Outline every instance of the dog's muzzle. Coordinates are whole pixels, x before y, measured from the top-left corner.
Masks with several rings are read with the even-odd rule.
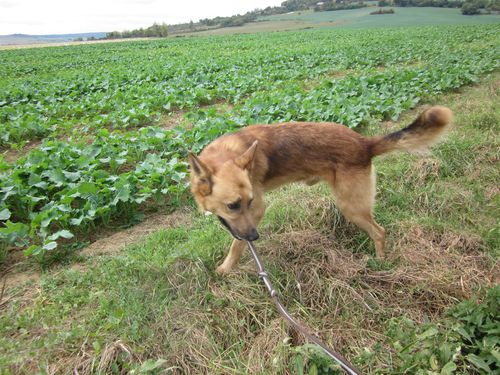
[[[247,235],[243,236],[238,235],[231,227],[223,217],[217,216],[217,217],[222,224],[231,234],[235,239],[240,240],[254,241],[258,239],[259,235],[256,229],[254,227]]]

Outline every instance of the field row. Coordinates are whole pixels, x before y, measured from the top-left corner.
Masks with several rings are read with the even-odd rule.
[[[237,102],[254,92],[275,92],[284,86],[319,77],[328,72],[412,64],[428,65],[439,59],[451,56],[460,59],[463,53],[473,50],[482,51],[496,38],[498,26],[479,27],[427,28],[381,30],[371,33],[360,31],[311,31],[269,35],[235,36],[228,38],[204,38],[78,46],[25,50],[4,51],[0,55],[0,62],[4,68],[0,76],[0,147],[12,147],[33,139],[70,134],[75,131],[92,133],[101,128],[121,129],[156,124],[163,113],[179,108],[189,109],[222,100]]]
[[[41,146],[11,165],[0,161],[0,219],[6,223],[0,230],[0,239],[6,244],[25,248],[27,253],[40,255],[68,242],[73,236],[87,233],[100,223],[107,224],[116,217],[133,219],[142,203],[157,205],[161,202],[175,206],[186,188],[186,164],[184,160],[187,148],[197,152],[215,137],[248,124],[296,120],[341,122],[352,127],[391,118],[396,120],[401,112],[432,96],[475,82],[482,75],[499,67],[497,26],[451,28],[372,31],[370,40],[362,33],[317,32],[288,34],[304,43],[281,51],[276,45],[282,36],[234,37],[229,43],[238,42],[243,52],[241,59],[232,61],[219,51],[220,65],[212,70],[213,78],[207,78],[207,69],[213,62],[207,46],[217,47],[218,39],[196,39],[208,50],[192,62],[193,72],[182,76],[187,86],[198,80],[212,86],[210,99],[226,97],[237,103],[231,111],[220,113],[213,107],[195,110],[187,115],[192,127],[168,129],[152,126],[123,132],[105,128],[92,119],[89,112],[100,119],[124,115],[119,111],[102,114],[102,109],[77,111],[68,104],[94,103],[95,98],[115,92],[118,102],[103,99],[104,105],[119,106],[126,103],[129,109],[139,113],[138,101],[145,104],[144,121],[149,121],[162,101],[154,96],[154,89],[165,84],[157,78],[133,84],[124,78],[122,88],[92,90],[84,85],[76,91],[61,92],[54,89],[58,86],[46,87],[40,84],[51,75],[49,65],[41,65],[30,80],[23,71],[27,64],[8,70],[11,76],[19,75],[18,87],[11,85],[2,110],[8,126],[15,127],[7,114],[10,110],[22,111],[38,102],[43,95],[35,91],[32,96],[26,97],[30,83],[44,90],[55,90],[61,99],[54,107],[39,105],[40,111],[33,116],[44,116],[49,121],[86,121],[81,125],[93,135],[92,144],[82,140],[74,142],[46,139]],[[91,47],[111,60],[106,48],[120,48],[139,59],[151,45],[136,43]],[[277,52],[280,58],[271,58],[275,65],[257,63],[245,73],[243,60],[254,61]],[[134,78],[134,72],[151,69],[155,65],[141,65],[141,60],[131,60],[131,70],[123,72],[123,77]],[[78,63],[75,68],[68,62],[63,78],[79,74],[89,82],[94,79],[88,70],[84,76]],[[354,67],[364,66],[340,78],[321,78],[320,73]],[[338,40],[340,44],[328,43],[338,60],[329,60],[334,55],[326,55],[326,40]],[[308,90],[304,89],[303,78],[316,78],[316,86]],[[56,135],[66,127],[58,124],[48,127],[44,124],[42,130],[50,129]],[[11,101],[16,90],[26,105],[13,105]],[[201,103],[178,100],[174,106],[185,107]],[[182,43],[194,47],[193,40],[172,43],[182,52]],[[316,36],[320,42],[308,44],[305,36]],[[150,54],[160,49],[164,42],[155,42]],[[50,55],[50,50],[39,49],[30,52]],[[300,54],[300,48],[309,48],[310,54]],[[260,65],[262,76],[251,70]],[[396,62],[415,63],[391,67]],[[56,111],[48,116],[45,110],[49,107]],[[96,78],[104,72],[96,70]],[[19,124],[19,129],[24,130],[27,126]],[[257,51],[268,48],[265,54]],[[80,127],[74,133],[85,131]]]

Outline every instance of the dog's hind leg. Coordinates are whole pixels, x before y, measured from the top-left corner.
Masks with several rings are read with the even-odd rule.
[[[340,169],[335,171],[335,177],[328,179],[332,187],[337,206],[344,216],[349,220],[367,232],[374,242],[377,258],[381,259],[384,258],[385,237],[385,231],[374,219],[373,214],[373,210],[375,195],[375,176],[372,166],[363,169],[355,170],[351,168],[344,170]]]

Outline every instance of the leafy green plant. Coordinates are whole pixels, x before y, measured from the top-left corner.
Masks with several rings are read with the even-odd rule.
[[[394,318],[389,321],[386,334],[389,339],[389,346],[376,345],[358,357],[361,363],[377,367],[377,359],[392,364],[390,369],[383,370],[383,374],[439,374],[443,375],[454,374],[496,374],[500,372],[500,317],[498,313],[500,306],[500,286],[488,289],[484,296],[471,299],[460,303],[449,310],[445,319],[438,323],[429,323],[421,325],[405,317]]]
[[[334,363],[331,358],[326,355],[321,348],[316,345],[306,344],[295,348],[296,354],[293,359],[295,374],[300,375],[340,375],[344,373],[338,364]]]
[[[374,369],[374,373],[387,374],[445,375],[460,374],[500,374],[500,315],[500,287],[496,286],[487,290],[482,296],[461,302],[448,310],[446,318],[436,323],[419,324],[405,317],[394,318],[388,321],[386,335],[389,341],[385,344],[378,343],[355,357],[352,362]],[[308,344],[295,348],[296,354],[293,361],[294,374],[341,374],[341,370],[316,346]],[[382,364],[390,364],[389,368],[382,368]]]
[[[397,119],[401,112],[432,96],[475,82],[483,74],[498,69],[498,25],[486,25],[375,30],[376,38],[358,30],[317,30],[306,33],[300,32],[198,39],[168,40],[7,51],[0,52],[3,69],[0,74],[0,147],[19,147],[38,138],[44,138],[39,146],[12,164],[0,159],[0,240],[4,245],[24,248],[28,254],[41,256],[80,235],[90,232],[100,223],[107,225],[115,218],[135,218],[141,206],[147,203],[176,205],[186,189],[186,165],[184,158],[188,149],[198,152],[216,137],[252,123],[271,123],[283,121],[333,121],[352,127],[385,119]],[[185,116],[191,126],[168,129],[157,126],[162,114],[177,108],[191,109]],[[230,101],[236,105],[225,113],[220,113],[215,106],[204,108],[199,107],[219,100]],[[304,79],[314,80],[312,88],[304,88]],[[327,73],[347,72],[331,78]]]

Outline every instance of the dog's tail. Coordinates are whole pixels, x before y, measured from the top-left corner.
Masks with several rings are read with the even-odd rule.
[[[428,147],[438,142],[447,131],[452,119],[452,113],[450,109],[440,106],[434,106],[420,114],[410,125],[405,128],[385,136],[371,138],[372,142],[372,155],[375,156],[399,150],[403,150],[411,152],[421,152],[426,151]]]

